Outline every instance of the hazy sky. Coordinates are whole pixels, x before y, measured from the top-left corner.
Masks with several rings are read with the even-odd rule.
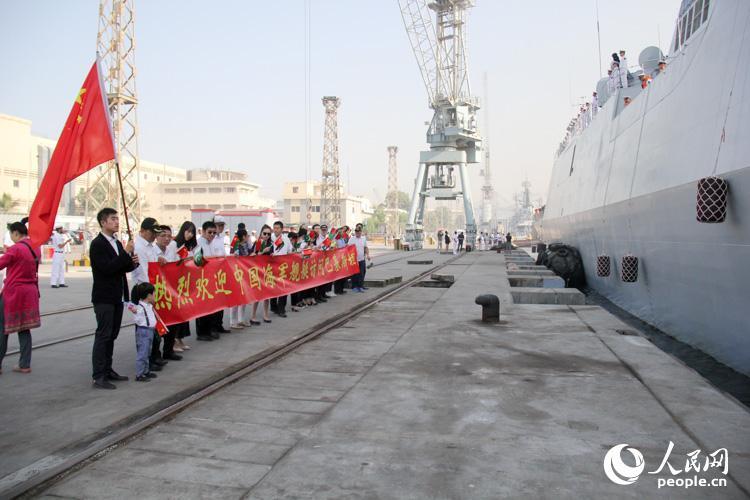
[[[246,171],[251,181],[261,183],[266,196],[278,198],[283,181],[305,179],[305,72],[304,0],[254,1],[136,0],[136,20],[140,139],[141,158],[187,168],[220,167]],[[511,200],[526,175],[531,182],[533,198],[546,197],[553,153],[575,108],[570,103],[591,93],[599,76],[595,0],[542,0],[536,1],[478,0],[468,20],[470,70],[473,94],[483,97],[482,74],[488,72],[493,180],[501,202]],[[324,95],[340,96],[339,125],[342,176],[353,192],[380,201],[386,192],[388,144],[399,145],[399,187],[411,194],[420,149],[424,149],[424,122],[431,118],[423,85],[404,28],[396,0],[311,0],[312,173],[320,176],[324,114],[320,98]],[[98,0],[0,0],[0,112],[31,119],[34,133],[56,139],[95,54]],[[603,68],[611,52],[625,48],[632,66],[642,48],[659,43],[666,53],[680,0],[599,0]],[[474,193],[480,191],[479,165],[472,165]]]

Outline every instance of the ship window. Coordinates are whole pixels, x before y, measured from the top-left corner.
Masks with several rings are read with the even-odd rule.
[[[674,44],[674,51],[680,49],[689,38],[707,21],[710,2],[710,0],[694,0],[689,6],[681,10],[677,23]]]
[[[694,6],[693,21],[694,32],[697,27],[701,25],[701,17],[703,8],[702,7],[702,0],[697,0]]]
[[[571,176],[573,172],[574,168],[574,164],[575,156],[577,145],[574,145],[574,149],[572,153],[571,165],[570,166],[569,176]]]

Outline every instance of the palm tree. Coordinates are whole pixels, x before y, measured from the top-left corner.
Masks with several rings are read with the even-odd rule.
[[[10,194],[4,192],[0,198],[0,212],[4,213],[8,213],[14,208],[18,205],[18,200],[13,199]]]

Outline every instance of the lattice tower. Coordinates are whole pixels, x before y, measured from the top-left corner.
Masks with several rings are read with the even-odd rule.
[[[389,218],[388,223],[388,233],[395,236],[399,233],[398,222],[399,197],[398,180],[397,154],[398,150],[398,146],[387,146],[388,156],[388,183],[387,206]]]
[[[326,223],[331,227],[337,227],[342,223],[341,210],[341,189],[339,163],[338,130],[337,125],[337,111],[340,105],[340,98],[333,96],[325,96],[322,100],[325,110],[325,124],[323,154],[321,198],[321,223]]]
[[[110,112],[117,155],[116,159],[119,163],[127,207],[131,221],[136,225],[141,220],[140,179],[140,164],[138,146],[138,136],[136,76],[135,49],[135,23],[134,0],[100,0],[97,42],[97,52],[101,59],[102,76]],[[103,207],[114,207],[122,214],[123,210],[114,161],[103,165],[88,173],[85,203],[85,216],[87,229],[98,229],[96,214]]]

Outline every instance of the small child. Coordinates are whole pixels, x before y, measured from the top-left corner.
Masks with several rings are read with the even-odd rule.
[[[153,338],[155,334],[157,321],[153,307],[154,301],[154,293],[155,289],[153,285],[149,283],[139,283],[133,287],[131,295],[131,302],[127,308],[134,314],[136,347],[137,354],[136,361],[136,381],[143,382],[148,382],[152,378],[156,378],[157,375],[149,371],[149,359],[152,347]]]

